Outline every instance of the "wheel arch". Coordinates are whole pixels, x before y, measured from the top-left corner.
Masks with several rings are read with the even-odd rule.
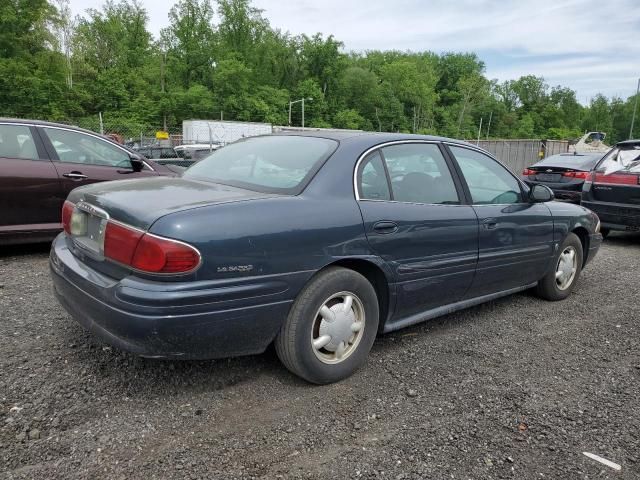
[[[371,283],[375,290],[378,300],[380,314],[378,331],[382,332],[385,324],[389,317],[392,310],[392,300],[394,297],[389,279],[382,267],[372,260],[360,258],[345,258],[337,260],[325,266],[321,271],[330,267],[341,267],[350,269],[362,275]]]
[[[585,227],[581,226],[576,226],[570,231],[573,233],[579,238],[582,245],[583,252],[582,265],[583,267],[586,262],[588,257],[589,247],[589,240],[590,242],[589,231]]]

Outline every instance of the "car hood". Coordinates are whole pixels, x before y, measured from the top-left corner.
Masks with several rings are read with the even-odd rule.
[[[241,201],[245,201],[278,196],[209,182],[181,178],[159,177],[98,183],[77,188],[70,193],[68,200],[74,203],[83,201],[106,211],[112,219],[146,230],[159,218],[174,212],[216,204]]]

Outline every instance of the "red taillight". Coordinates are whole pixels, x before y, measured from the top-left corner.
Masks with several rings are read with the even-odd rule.
[[[640,185],[640,175],[636,174],[628,173],[613,173],[608,175],[601,173],[596,173],[592,182],[602,184],[627,185]]]
[[[120,224],[109,221],[106,227],[104,241],[104,253],[105,257],[126,265],[131,265],[136,249],[141,238],[144,234],[144,232],[124,226]]]
[[[145,271],[157,273],[183,273],[194,269],[200,264],[200,255],[196,249],[186,244],[172,240],[160,238],[153,235],[145,234],[141,239],[136,250],[132,264],[134,268]]]
[[[562,176],[572,178],[587,180],[590,176],[590,172],[578,171],[567,171],[562,173]]]
[[[169,274],[174,273],[185,273],[195,269],[200,264],[200,254],[195,248],[181,242],[156,236],[110,221],[107,225],[105,233],[104,250],[105,257],[144,272]]]
[[[536,175],[537,172],[531,169],[527,168],[523,170],[522,175],[525,176],[529,176]]]
[[[64,231],[68,234],[70,234],[70,227],[71,219],[75,206],[74,204],[66,200],[63,205],[62,212],[62,224]]]

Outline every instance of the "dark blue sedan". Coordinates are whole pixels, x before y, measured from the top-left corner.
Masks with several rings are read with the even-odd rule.
[[[541,185],[530,188],[486,152],[466,143],[443,138],[393,134],[314,133],[253,137],[222,148],[186,171],[182,178],[157,178],[111,182],[78,188],[71,193],[63,209],[64,232],[54,241],[50,261],[56,296],[73,317],[106,342],[142,356],[164,358],[209,358],[261,353],[272,342],[286,367],[312,383],[330,383],[347,377],[365,362],[376,335],[530,288],[547,300],[562,300],[571,293],[584,266],[594,257],[602,241],[597,215],[577,205],[554,202],[551,190]]]

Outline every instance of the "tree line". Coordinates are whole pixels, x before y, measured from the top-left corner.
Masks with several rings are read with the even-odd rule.
[[[100,113],[130,131],[179,127],[183,119],[223,119],[287,125],[289,101],[306,98],[305,119],[307,126],[421,133],[475,139],[482,118],[482,137],[567,139],[579,137],[584,131],[598,130],[607,132],[611,141],[627,139],[634,99],[608,98],[598,94],[587,106],[580,105],[572,88],[548,85],[543,78],[531,75],[501,82],[487,78],[483,61],[474,53],[450,53],[386,51],[345,52],[339,39],[321,34],[295,36],[271,26],[264,13],[252,5],[250,0],[179,0],[169,11],[169,23],[155,39],[148,29],[148,13],[137,0],[108,1],[99,9],[87,9],[84,15],[73,17],[67,0],[4,0],[0,9],[0,115],[70,122],[85,125]],[[300,107],[296,105],[291,123],[300,125]],[[640,137],[640,120],[633,134]]]

